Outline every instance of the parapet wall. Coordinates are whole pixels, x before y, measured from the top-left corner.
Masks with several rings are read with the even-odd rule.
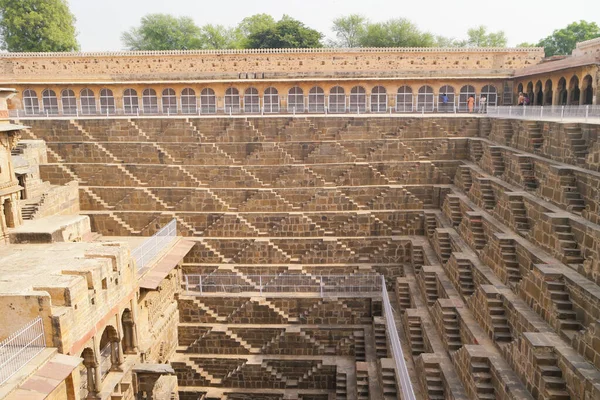
[[[201,51],[87,53],[11,53],[0,55],[0,83],[52,82],[141,81],[174,80],[255,79],[283,78],[344,77],[453,76],[473,76],[506,77],[511,75],[514,70],[539,63],[544,56],[542,48],[511,49],[499,48],[478,49],[454,48],[449,49],[431,48],[382,48],[378,49],[288,49]]]

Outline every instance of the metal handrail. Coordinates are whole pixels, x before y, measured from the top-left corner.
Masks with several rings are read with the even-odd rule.
[[[142,269],[150,263],[165,247],[169,243],[177,236],[177,223],[175,218],[151,237],[146,240],[139,246],[132,251],[131,255],[135,259],[138,270]]]
[[[391,344],[392,356],[394,360],[396,368],[395,367],[396,379],[402,393],[402,400],[414,400],[416,399],[404,357],[404,356],[395,322],[393,310],[390,303],[388,294],[385,283],[385,277],[382,276],[382,299],[386,323],[389,336],[389,340]]]
[[[0,385],[3,384],[36,356],[46,348],[43,322],[41,317],[38,317],[14,333],[0,343]]]
[[[596,121],[600,120],[600,105],[562,105],[554,106],[550,105],[546,106],[490,106],[487,110],[487,116],[493,118],[506,118],[539,120],[556,121],[575,120],[592,121]]]
[[[311,293],[323,296],[363,293],[381,293],[381,274],[325,275],[313,275],[284,273],[268,275],[252,275],[231,273],[233,274],[214,274],[200,275],[190,274],[184,275],[184,289],[189,293],[197,292],[200,296],[209,293],[255,293],[260,296],[272,295],[276,293]]]

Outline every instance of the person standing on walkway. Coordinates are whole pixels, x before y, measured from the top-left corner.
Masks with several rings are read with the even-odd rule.
[[[442,104],[443,106],[441,110],[440,111],[448,112],[448,103],[449,99],[446,93],[443,93],[442,96]]]
[[[523,106],[524,104],[524,96],[522,92],[519,93],[518,101],[517,105],[519,106]]]
[[[487,99],[486,96],[482,95],[481,95],[480,99],[479,108],[479,113],[485,113],[486,111],[486,103]]]
[[[468,109],[469,113],[472,113],[474,110],[475,99],[474,96],[470,96],[468,100]]]

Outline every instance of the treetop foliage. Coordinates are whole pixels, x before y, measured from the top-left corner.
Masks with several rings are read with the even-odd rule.
[[[574,22],[562,29],[554,30],[553,34],[541,40],[537,46],[544,47],[546,56],[548,57],[556,55],[570,55],[576,46],[576,43],[600,37],[600,27],[594,22],[587,22],[582,20],[578,22]]]
[[[2,48],[11,52],[59,52],[80,50],[76,39],[75,22],[75,17],[70,11],[66,0],[0,0],[0,24],[1,44]]]

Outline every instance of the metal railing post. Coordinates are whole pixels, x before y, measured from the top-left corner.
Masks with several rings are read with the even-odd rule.
[[[202,280],[202,275],[200,275],[199,278],[199,291],[201,295],[203,293]]]
[[[186,292],[189,292],[189,280],[188,275],[185,275],[185,282]]]
[[[561,121],[563,121],[564,117],[564,107],[565,109],[564,104],[561,108]]]
[[[586,105],[585,112],[585,119],[586,123],[588,121],[589,109],[589,105]]]
[[[544,117],[543,116],[543,112],[544,108],[545,107],[541,106],[540,111],[540,118]]]
[[[263,292],[262,276],[263,275],[259,276],[260,292],[261,296]]]

